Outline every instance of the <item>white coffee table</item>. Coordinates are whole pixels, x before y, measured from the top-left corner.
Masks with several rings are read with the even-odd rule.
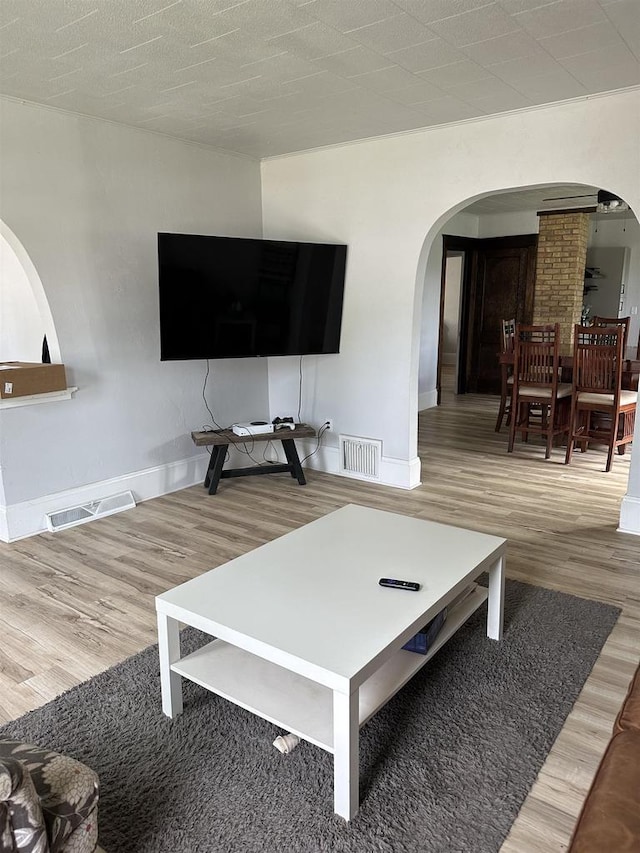
[[[488,597],[487,635],[498,641],[502,634],[506,539],[356,505],[348,505],[156,597],[163,711],[172,718],[182,711],[182,677],[187,678],[334,755],[334,811],[349,821],[359,807],[359,730],[427,661]],[[480,587],[449,612],[447,620],[427,656],[406,651],[400,647],[484,571],[489,573],[489,590]],[[179,623],[190,625],[217,638],[192,654],[180,657]],[[378,585],[379,577],[392,577],[419,582],[422,588],[417,592],[385,588]]]

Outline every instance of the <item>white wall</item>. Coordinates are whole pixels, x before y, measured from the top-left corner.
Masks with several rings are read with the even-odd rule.
[[[635,217],[631,215],[627,218],[608,218],[604,215],[600,215],[592,222],[589,243],[590,249],[598,255],[598,251],[605,248],[629,248],[628,265],[623,274],[623,282],[625,290],[622,315],[631,315],[629,338],[630,345],[635,344],[638,340],[640,332],[640,316],[638,312],[640,308],[640,225]],[[602,281],[595,281],[599,286]]]
[[[0,233],[0,361],[28,361],[41,362],[43,337],[45,333],[45,327],[38,308],[37,302],[26,272],[20,263],[17,256],[3,235]]]
[[[586,266],[599,270],[600,278],[585,278],[585,286],[593,287],[584,295],[583,304],[590,309],[590,317],[596,316],[614,318],[619,316],[622,297],[623,281],[628,263],[629,249],[620,247],[588,247],[586,258]]]
[[[269,160],[262,163],[264,231],[271,238],[317,239],[319,235],[349,244],[342,351],[339,356],[316,367],[313,408],[318,415],[331,408],[338,432],[383,439],[383,455],[396,461],[396,471],[404,470],[403,486],[416,486],[418,384],[424,282],[429,291],[424,297],[431,341],[436,340],[438,316],[434,283],[440,276],[426,276],[433,239],[449,219],[472,200],[499,190],[569,182],[607,187],[640,209],[640,94],[638,90],[571,103]],[[616,127],[616,156],[611,157],[610,127]],[[435,389],[435,368],[429,378]]]
[[[73,400],[0,411],[0,459],[7,514],[49,495],[68,497],[68,490],[108,481],[112,493],[124,475],[149,476],[155,481],[150,491],[169,491],[200,479],[194,459],[203,460],[191,442],[190,431],[210,421],[201,396],[205,371],[205,362],[159,362],[156,234],[159,230],[261,237],[261,196],[259,163],[146,132],[3,99],[1,128],[0,217],[20,240],[39,273],[56,326],[62,359],[67,367],[69,383],[79,387]],[[220,424],[245,419],[268,408],[266,364],[258,360],[213,361],[208,387],[208,400]]]

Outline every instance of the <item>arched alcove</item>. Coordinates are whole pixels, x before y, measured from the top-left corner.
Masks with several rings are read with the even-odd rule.
[[[0,293],[0,361],[41,361],[43,339],[45,334],[52,362],[62,362],[60,348],[52,316],[41,279],[25,248],[10,228],[0,219],[0,267],[2,274]]]
[[[443,265],[442,250],[442,234],[452,234],[464,238],[500,238],[513,239],[517,236],[538,234],[542,214],[555,213],[569,214],[581,211],[592,219],[587,228],[587,258],[595,257],[596,266],[600,256],[607,258],[607,270],[601,281],[612,286],[613,313],[632,314],[630,341],[637,341],[640,328],[637,312],[637,293],[633,292],[640,270],[640,227],[632,210],[615,213],[601,213],[597,207],[598,191],[593,185],[550,183],[498,189],[473,196],[461,201],[440,216],[426,235],[417,269],[414,333],[417,340],[419,410],[435,404],[438,339],[438,319]],[[617,273],[608,255],[624,258]],[[567,322],[569,326],[580,319],[578,304],[578,315]],[[581,273],[577,286],[582,291],[584,283]],[[609,280],[617,276],[614,288]],[[584,259],[582,267],[586,275]],[[538,318],[536,322],[548,321]]]
[[[596,210],[596,193],[587,192],[593,187],[574,185],[575,192],[582,191],[588,199],[581,208],[575,198],[559,199],[555,206],[534,204],[526,214],[506,210],[501,217],[499,210],[505,195],[543,192],[549,196],[561,195],[558,189],[565,186],[550,183],[484,193],[459,202],[441,215],[426,234],[421,250],[416,279],[414,326],[414,364],[417,368],[417,392],[415,396],[418,411],[436,405],[436,382],[438,351],[438,310],[443,293],[440,285],[447,278],[443,255],[443,234],[451,234],[471,238],[490,238],[539,233],[540,213],[571,215],[581,210],[592,217],[586,233],[587,268],[591,262],[589,258],[607,257],[604,281],[616,277],[611,315],[631,316],[629,343],[635,349],[640,330],[638,278],[640,274],[640,224],[632,207],[616,213]],[[513,227],[501,233],[473,220],[482,209],[482,201],[492,203],[495,199],[495,222],[507,223]],[[622,257],[624,262],[616,273],[608,254]],[[636,532],[638,522],[627,522],[622,519],[620,528]],[[634,481],[634,467],[632,463],[629,473],[630,489]],[[457,387],[449,376],[449,386]],[[496,396],[496,415],[500,397]],[[580,281],[580,290],[586,289]],[[533,322],[549,322],[538,319]]]

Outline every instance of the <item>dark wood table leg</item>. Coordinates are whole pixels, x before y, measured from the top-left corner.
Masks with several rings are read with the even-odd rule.
[[[218,445],[213,445],[210,452],[210,457],[207,470],[204,481],[204,487],[207,488],[209,487],[211,476],[211,471],[214,466],[217,457]]]
[[[209,487],[211,479],[211,473],[217,459],[218,455],[219,445],[213,445],[210,452],[210,457],[207,471],[205,476],[204,485],[205,489]]]
[[[291,476],[297,478],[299,485],[305,485],[306,481],[302,467],[299,458],[294,439],[282,439],[282,444],[284,452],[288,462],[291,467]]]
[[[215,445],[212,451],[209,466],[204,484],[207,488],[210,495],[216,494],[217,489],[221,475],[223,466],[225,459],[228,445]]]

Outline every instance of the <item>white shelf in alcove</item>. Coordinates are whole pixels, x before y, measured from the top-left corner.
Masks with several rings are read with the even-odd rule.
[[[56,401],[71,399],[73,394],[79,389],[75,386],[72,386],[64,390],[31,395],[26,395],[21,397],[0,399],[0,409],[31,405]]]

